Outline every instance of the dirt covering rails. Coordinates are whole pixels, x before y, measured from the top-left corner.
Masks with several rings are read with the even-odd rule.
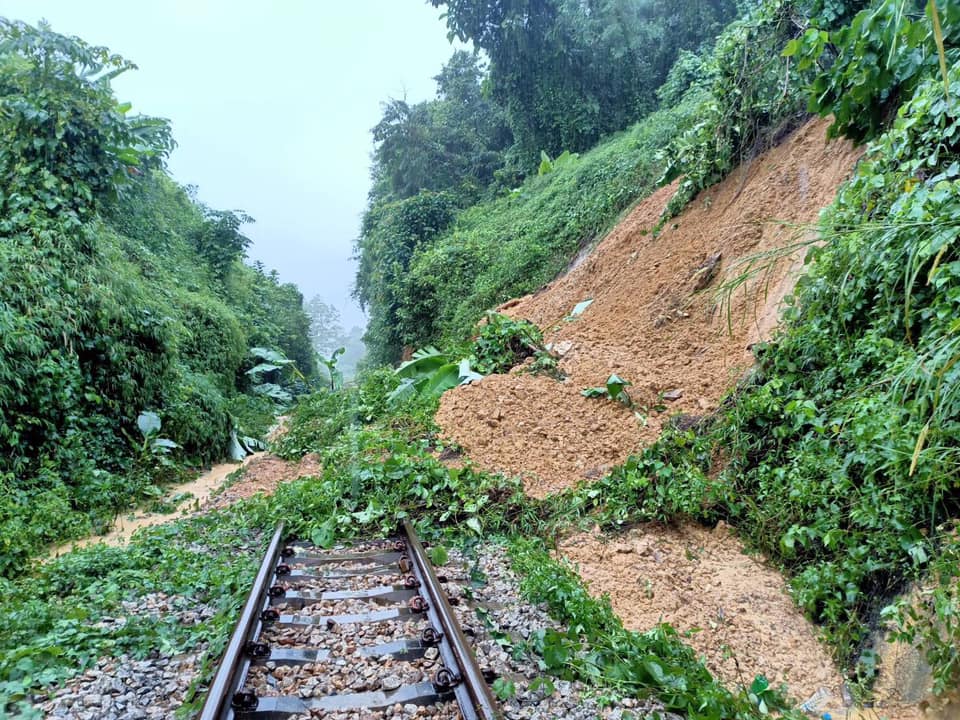
[[[698,416],[714,410],[721,397],[753,361],[747,346],[768,336],[775,326],[781,300],[793,287],[805,249],[789,253],[722,303],[715,290],[744,269],[739,263],[750,256],[777,251],[809,236],[805,231],[848,176],[861,153],[846,141],[825,142],[828,120],[811,120],[778,146],[752,160],[721,183],[698,196],[681,215],[668,223],[656,237],[652,231],[675,188],[666,186],[640,203],[594,250],[565,275],[534,294],[506,303],[500,311],[536,323],[559,356],[565,382],[519,373],[487,377],[480,382],[445,393],[436,418],[446,436],[460,444],[482,468],[522,476],[528,493],[540,497],[570,486],[580,480],[597,478],[657,437],[668,416],[679,413]],[[582,389],[602,385],[612,372],[633,383],[628,390],[637,407],[581,396]],[[571,319],[572,308],[588,298],[593,301],[581,315]],[[661,402],[669,408],[662,414],[652,410]]]

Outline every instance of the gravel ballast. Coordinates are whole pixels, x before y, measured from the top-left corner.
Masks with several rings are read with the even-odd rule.
[[[552,679],[553,691],[548,693],[537,680],[544,676],[534,655],[512,651],[512,643],[521,644],[540,628],[560,629],[543,608],[523,601],[503,547],[487,544],[472,561],[451,550],[449,563],[437,572],[448,576],[447,591],[458,602],[453,608],[465,631],[472,636],[479,666],[514,684],[516,694],[502,700],[502,711],[508,720],[594,720],[616,720],[643,716],[663,708],[650,700],[626,698],[610,706],[601,706],[586,685]],[[435,649],[413,661],[362,658],[359,653],[363,647],[419,635],[426,621],[339,625],[333,632],[284,628],[266,629],[264,638],[289,647],[321,644],[332,653],[328,660],[299,667],[270,664],[253,668],[246,685],[264,695],[295,694],[303,698],[320,697],[331,692],[346,693],[394,689],[401,684],[428,681],[438,667]],[[82,720],[113,720],[174,717],[195,678],[203,647],[192,653],[138,660],[124,656],[102,659],[94,668],[53,690],[35,706],[44,716]],[[312,712],[302,718],[340,720],[379,720],[383,718],[460,718],[456,703],[447,702],[424,706],[396,704],[380,711]],[[128,614],[177,613],[179,621],[193,625],[211,616],[211,609],[152,595],[123,607]],[[352,601],[331,603],[302,611],[314,614],[382,609],[385,605]],[[126,619],[117,617],[112,622],[122,624]],[[344,547],[330,552],[344,553]]]

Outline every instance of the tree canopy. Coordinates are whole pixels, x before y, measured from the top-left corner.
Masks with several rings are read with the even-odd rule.
[[[245,266],[244,212],[209,209],[165,174],[162,164],[174,145],[167,121],[138,115],[115,98],[110,81],[136,66],[103,48],[40,27],[0,19],[0,535],[4,544],[0,572],[7,572],[44,543],[85,533],[187,466],[196,466],[224,458],[233,430],[248,428],[261,400],[246,393],[255,385],[245,371],[255,364],[250,347],[275,347],[309,376],[316,369],[299,290],[261,267]],[[145,412],[157,417],[166,444],[146,443],[138,419]]]

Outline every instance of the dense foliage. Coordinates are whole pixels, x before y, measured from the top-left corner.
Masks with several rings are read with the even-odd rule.
[[[134,115],[112,95],[110,80],[134,66],[109,52],[41,28],[0,19],[0,551],[0,573],[11,572],[46,543],[86,533],[186,464],[199,465],[224,457],[237,417],[249,414],[233,398],[250,383],[243,371],[255,364],[247,349],[258,344],[281,348],[309,374],[314,366],[298,291],[275,276],[242,264],[247,241],[240,232],[244,214],[209,210],[164,175],[160,165],[173,146],[166,121]],[[135,422],[142,411],[155,411],[162,420],[161,435],[179,446],[172,455],[144,440]]]
[[[366,339],[372,361],[380,363],[399,361],[404,346],[418,347],[444,339],[457,343],[467,336],[484,311],[512,297],[531,292],[552,279],[578,251],[591,244],[635,200],[652,190],[664,167],[655,154],[678,131],[695,121],[696,92],[678,106],[658,112],[581,156],[545,164],[545,173],[530,178],[511,194],[479,203],[457,214],[454,199],[447,193],[424,192],[407,200],[374,207],[367,213],[358,246],[360,264],[357,279],[357,296],[371,314]]]
[[[403,99],[393,99],[385,104],[382,119],[372,131],[375,147],[371,199],[373,203],[408,198],[422,191],[449,191],[466,202],[471,202],[494,181],[495,172],[503,165],[503,153],[509,146],[512,138],[500,108],[489,99],[483,89],[484,71],[476,54],[458,50],[436,78],[437,99],[411,105]]]
[[[693,0],[681,3],[658,0],[595,0],[587,3],[576,0],[430,0],[435,7],[443,7],[450,33],[484,51],[490,59],[490,95],[504,110],[515,140],[512,162],[523,172],[538,164],[541,151],[553,157],[565,150],[576,152],[590,148],[604,136],[631,125],[656,107],[656,89],[663,83],[680,50],[699,50],[702,43],[711,41],[736,12],[736,3],[731,0]]]
[[[719,181],[741,162],[747,162],[777,142],[804,119],[807,100],[804,84],[816,77],[810,62],[794,62],[791,51],[799,39],[820,35],[811,25],[819,25],[823,32],[840,25],[866,3],[858,0],[764,0],[749,8],[743,16],[730,24],[717,39],[714,49],[698,58],[681,56],[662,90],[664,97],[676,96],[679,88],[691,84],[702,89],[697,124],[674,137],[663,153],[667,165],[661,183],[681,178],[677,193],[668,206],[665,216],[677,214],[696,193]]]
[[[446,338],[461,341],[486,309],[516,294],[527,292],[554,277],[581,245],[588,243],[627,206],[650,190],[666,165],[654,155],[694,122],[693,105],[701,101],[698,86],[683,103],[679,99],[701,69],[694,53],[704,51],[737,8],[733,0],[699,0],[680,4],[649,0],[467,2],[431,0],[436,7],[444,6],[450,34],[470,42],[490,60],[486,67],[477,55],[458,50],[437,78],[437,99],[412,105],[401,99],[386,103],[382,121],[374,129],[373,189],[356,249],[359,262],[355,296],[371,315],[366,339],[372,364],[399,361],[404,347],[417,347]],[[659,87],[667,80],[665,110],[628,129],[657,107]],[[601,139],[625,129],[625,134],[577,160],[576,152],[591,148]],[[678,57],[691,73],[669,71]]]
[[[957,482],[958,452],[956,270],[958,154],[956,146],[956,3],[764,1],[729,26],[706,54],[682,53],[658,93],[682,117],[663,156],[664,180],[682,176],[679,191],[666,212],[675,214],[696,193],[769,146],[804,117],[804,107],[837,118],[832,132],[858,140],[877,138],[853,180],[842,191],[824,221],[812,271],[800,285],[781,338],[773,347],[759,349],[759,367],[751,385],[733,398],[705,436],[675,432],[600,483],[558,501],[557,506],[598,517],[611,524],[691,515],[708,522],[723,518],[788,571],[797,600],[825,631],[865,691],[876,663],[864,642],[884,606],[911,581],[926,583],[929,606],[919,609],[907,600],[886,607],[882,615],[902,638],[922,638],[940,690],[958,680],[955,522],[960,515]],[[516,194],[463,211],[449,228],[415,247],[394,296],[398,335],[384,360],[399,352],[399,345],[461,337],[483,309],[548,280],[577,247],[557,242],[559,232],[536,234],[539,202],[551,189],[561,192],[549,218],[578,205],[560,178],[600,159],[603,147],[555,168],[546,157],[547,175],[529,180]],[[419,310],[404,336],[403,306],[414,301]],[[718,482],[711,479],[718,458],[727,465]],[[655,115],[637,128],[656,128]],[[372,336],[374,346],[387,347],[383,337]]]
[[[559,621],[570,626],[570,632],[544,631],[519,642],[513,651],[536,654],[547,672],[564,678],[577,677],[617,693],[659,696],[669,708],[707,719],[759,717],[757,703],[744,692],[729,692],[713,679],[700,660],[675,632],[664,626],[644,635],[625,632],[606,603],[593,600],[568,568],[559,567],[532,538],[549,535],[556,513],[525,497],[518,482],[480,472],[468,464],[450,468],[435,456],[444,451],[457,452],[439,442],[432,420],[437,400],[417,397],[399,407],[384,402],[396,378],[392,372],[380,371],[366,374],[354,388],[321,393],[299,404],[276,451],[294,458],[316,451],[323,460],[319,476],[281,485],[271,497],[258,496],[221,511],[144,530],[125,548],[90,547],[45,564],[27,577],[0,581],[5,600],[0,615],[0,712],[14,710],[30,717],[28,694],[86,668],[104,655],[201,652],[196,689],[209,679],[258,563],[255,557],[275,523],[284,521],[290,533],[324,546],[358,536],[393,533],[397,517],[410,517],[427,539],[470,546],[504,533],[514,537],[512,555],[533,602],[546,602]],[[174,616],[134,612],[137,600],[161,592],[175,611],[195,611],[200,602],[213,608],[213,615],[194,625],[181,622]],[[494,356],[503,357],[512,342],[508,339],[495,348],[491,340],[483,346]],[[202,697],[190,692],[182,716],[195,712]],[[762,694],[772,703],[773,692]]]
[[[828,67],[830,71],[818,73],[809,90],[809,110],[836,117],[830,135],[844,135],[858,141],[875,137],[889,122],[891,113],[914,93],[920,83],[957,60],[960,41],[960,4],[951,0],[900,2],[889,0],[871,5],[857,14],[850,24],[831,33],[821,28],[811,27],[784,49],[784,56],[798,56],[800,66],[815,64]],[[942,58],[938,52],[938,48],[945,51]]]

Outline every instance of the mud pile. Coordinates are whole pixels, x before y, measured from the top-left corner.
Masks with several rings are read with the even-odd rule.
[[[553,493],[584,479],[598,478],[657,437],[670,415],[699,416],[710,412],[751,363],[750,344],[768,336],[776,323],[781,300],[792,289],[820,210],[831,202],[839,184],[849,177],[860,152],[846,142],[825,143],[827,120],[812,120],[781,144],[734,172],[727,180],[702,193],[656,236],[651,232],[675,188],[665,187],[637,205],[598,246],[568,273],[534,294],[506,303],[500,311],[536,323],[559,356],[564,381],[514,372],[446,392],[436,419],[447,436],[459,443],[480,467],[523,477],[526,490],[535,497]],[[603,385],[612,372],[633,384],[628,389],[635,406],[581,396],[582,389]],[[754,277],[732,293],[721,292],[724,285],[747,269],[745,259],[776,255]],[[593,302],[576,318],[570,317],[575,305],[589,299]],[[664,413],[653,410],[660,404],[668,406]]]

